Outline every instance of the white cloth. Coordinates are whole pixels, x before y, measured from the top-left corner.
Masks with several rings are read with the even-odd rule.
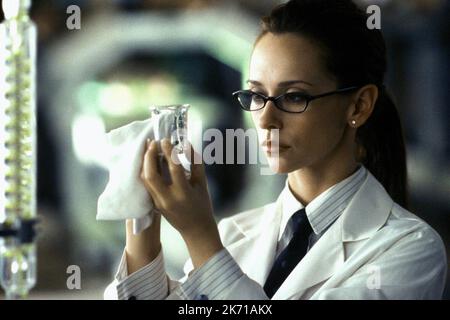
[[[171,135],[173,131],[174,117],[173,113],[162,111],[159,115],[150,117],[152,118],[142,121],[136,121],[122,127],[110,131],[107,135],[107,139],[109,143],[109,160],[108,164],[109,174],[109,180],[105,189],[98,199],[97,210],[97,220],[118,220],[133,219],[133,233],[137,234],[151,225],[153,215],[152,211],[154,207],[153,202],[144,185],[140,178],[140,174],[143,156],[147,139],[160,140]],[[190,169],[186,158],[180,157],[180,161],[184,168],[189,171]]]

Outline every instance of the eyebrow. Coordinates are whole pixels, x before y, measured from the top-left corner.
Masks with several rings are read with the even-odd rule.
[[[313,86],[313,84],[303,80],[292,80],[290,81],[284,81],[279,83],[278,86],[279,87],[286,87],[291,85],[294,84],[302,83],[311,86]],[[250,80],[250,79],[246,81],[248,84],[252,84],[260,86],[263,86],[262,83],[254,80]]]

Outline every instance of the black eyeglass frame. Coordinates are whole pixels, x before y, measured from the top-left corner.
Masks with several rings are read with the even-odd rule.
[[[248,90],[240,90],[232,93],[232,96],[236,99],[243,110],[252,112],[254,111],[258,111],[264,108],[268,101],[272,101],[276,107],[280,110],[284,112],[291,113],[302,113],[306,111],[308,107],[310,102],[317,99],[328,96],[348,92],[359,88],[361,87],[355,86],[343,88],[337,90],[328,92],[321,94],[312,96],[307,94],[297,92],[293,92],[285,93],[275,97],[268,96]],[[286,95],[290,94],[299,94],[303,96],[306,101],[306,105],[302,111],[289,111],[285,110],[278,105],[277,101]],[[242,105],[237,97],[242,93],[250,93],[258,96],[262,98],[264,102],[261,108],[250,110],[243,106]]]

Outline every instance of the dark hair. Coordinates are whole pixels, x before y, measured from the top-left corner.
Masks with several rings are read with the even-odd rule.
[[[288,33],[295,33],[306,37],[318,45],[322,50],[326,68],[336,79],[339,87],[358,86],[373,84],[379,88],[379,95],[372,114],[365,124],[357,130],[356,138],[362,157],[359,159],[384,187],[395,202],[407,208],[407,176],[405,147],[399,115],[394,103],[384,86],[384,78],[387,66],[386,49],[383,37],[379,29],[370,30],[367,26],[368,15],[350,0],[292,0],[275,8],[270,15],[262,18],[262,31],[258,39],[268,32],[275,34]]]

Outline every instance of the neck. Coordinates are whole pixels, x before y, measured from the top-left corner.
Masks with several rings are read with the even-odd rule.
[[[352,175],[357,170],[358,165],[353,152],[340,152],[319,163],[301,168],[288,174],[288,180],[289,186],[294,196],[305,206],[309,204],[313,199],[332,186]]]

